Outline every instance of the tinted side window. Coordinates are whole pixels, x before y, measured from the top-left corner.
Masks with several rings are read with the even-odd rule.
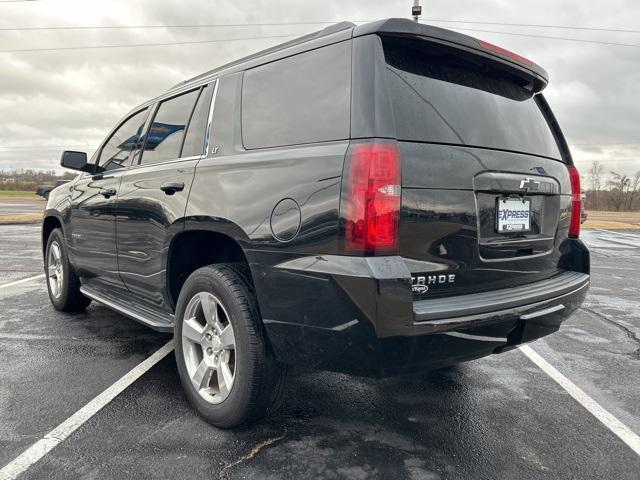
[[[160,104],[149,130],[142,155],[141,163],[146,164],[179,158],[185,129],[194,107],[199,90],[195,90],[164,101]]]
[[[145,109],[130,117],[124,122],[118,128],[104,145],[99,156],[97,172],[109,171],[119,169],[125,167],[131,151],[135,149],[142,133],[149,109]]]
[[[185,138],[183,147],[181,157],[189,157],[203,154],[204,150],[205,142],[211,99],[215,84],[205,86],[201,92],[189,124]]]
[[[349,137],[350,115],[351,48],[350,42],[343,42],[273,62],[247,71],[244,76],[242,98],[242,134],[244,146],[249,149],[345,139]]]

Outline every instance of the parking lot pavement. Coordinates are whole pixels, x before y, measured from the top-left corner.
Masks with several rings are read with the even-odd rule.
[[[0,225],[0,284],[4,284],[12,281],[31,277],[35,275],[44,273],[41,247],[40,230],[39,225]]]
[[[582,238],[590,245],[592,262],[592,284],[586,300],[579,314],[572,318],[557,334],[544,338],[532,345],[536,350],[557,366],[561,366],[564,373],[577,383],[591,396],[602,404],[606,404],[608,409],[635,432],[640,433],[640,232],[613,232],[601,231],[583,231]]]
[[[640,457],[518,350],[436,372],[377,380],[313,371],[296,371],[283,410],[253,427],[234,431],[220,431],[203,422],[187,405],[179,384],[172,354],[164,359],[23,474],[21,478],[189,478],[197,475],[212,478],[394,478],[423,479],[450,478],[597,478],[638,479]],[[0,465],[6,464],[166,342],[169,337],[155,333],[100,306],[93,305],[83,314],[72,316],[57,313],[49,306],[43,278],[0,289],[0,447]],[[640,234],[596,231],[583,234],[592,249],[593,286],[583,309],[571,318],[559,333],[531,344],[533,349],[633,431],[640,434],[640,342],[639,290]],[[9,236],[38,237],[38,227],[3,227],[0,231],[0,254],[6,254]],[[33,254],[25,256],[26,262],[40,261],[37,242],[26,242]],[[8,261],[0,255],[0,271],[3,276]]]

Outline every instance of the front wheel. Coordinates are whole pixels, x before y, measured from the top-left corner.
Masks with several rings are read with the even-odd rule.
[[[268,348],[255,297],[245,267],[232,264],[217,264],[200,268],[191,274],[181,290],[177,304],[174,329],[176,361],[181,382],[188,400],[205,419],[214,425],[223,428],[230,428],[257,420],[274,410],[283,397],[286,380],[286,367],[278,362]]]
[[[56,228],[49,235],[45,252],[45,274],[47,278],[47,287],[51,303],[57,310],[69,312],[84,310],[92,301],[80,292],[80,282],[68,260],[68,255],[63,233],[60,228]]]

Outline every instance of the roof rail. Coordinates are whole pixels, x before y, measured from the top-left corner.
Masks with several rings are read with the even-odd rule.
[[[343,21],[327,27],[323,29],[288,41],[239,59],[180,82],[169,89],[170,91],[201,79],[214,73],[248,61],[257,58],[286,49],[287,48],[297,45],[341,31],[356,27],[352,22]]]

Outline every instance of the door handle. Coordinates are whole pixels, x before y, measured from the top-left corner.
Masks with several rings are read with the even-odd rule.
[[[99,193],[106,198],[116,195],[116,189],[112,188],[104,188],[99,190]]]
[[[184,183],[182,182],[166,182],[162,184],[161,183],[160,189],[168,195],[172,195],[176,192],[181,191],[184,189]]]

